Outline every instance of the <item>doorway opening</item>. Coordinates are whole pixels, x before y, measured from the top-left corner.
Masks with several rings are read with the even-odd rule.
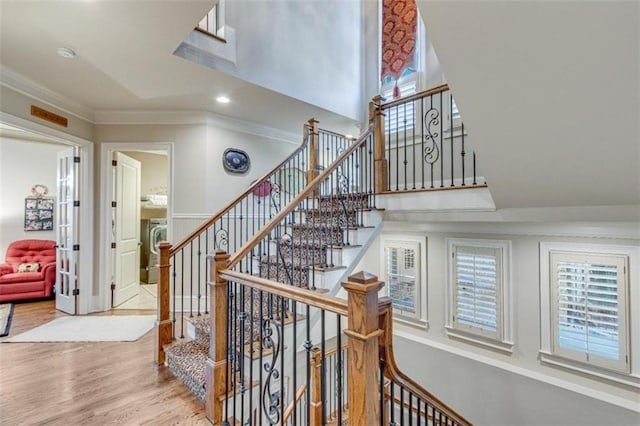
[[[104,245],[107,260],[105,294],[105,309],[122,309],[153,310],[157,309],[158,262],[159,258],[158,245],[161,241],[165,241],[170,237],[171,163],[171,146],[167,144],[154,144],[109,144],[105,157],[109,171],[106,181],[108,198],[105,203],[106,208],[104,212],[107,227],[104,231],[107,238]]]
[[[8,114],[0,116],[0,188],[2,210],[0,224],[0,250],[4,253],[8,244],[17,240],[43,240],[56,248],[55,282],[51,291],[56,301],[56,309],[72,315],[92,312],[93,241],[92,237],[93,219],[91,212],[93,203],[92,188],[92,166],[93,146],[91,142]],[[45,292],[37,295],[43,297],[49,296],[47,280],[45,280]]]

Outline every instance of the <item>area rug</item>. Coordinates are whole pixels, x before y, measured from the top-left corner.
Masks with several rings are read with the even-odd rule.
[[[83,316],[61,317],[21,334],[15,336],[3,341],[8,343],[27,342],[97,342],[120,341],[136,341],[153,328],[156,319],[154,315],[137,315],[133,316]]]
[[[7,304],[0,304],[0,337],[7,336],[9,333],[14,309],[14,305],[11,303]]]

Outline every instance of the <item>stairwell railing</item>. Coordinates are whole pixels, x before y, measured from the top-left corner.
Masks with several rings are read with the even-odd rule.
[[[384,138],[384,157],[386,165],[386,186],[381,192],[466,188],[487,186],[485,180],[478,176],[475,151],[469,152],[469,137],[448,85],[445,84],[407,97],[375,105],[381,118],[379,123],[380,131]]]
[[[175,339],[185,337],[186,324],[185,317],[193,317],[208,313],[209,299],[207,280],[209,272],[205,254],[220,248],[233,253],[254,237],[254,234],[259,230],[285,206],[291,202],[300,191],[306,187],[308,176],[312,176],[338,156],[353,141],[342,135],[320,129],[316,120],[312,119],[303,126],[303,142],[290,156],[253,183],[230,203],[173,246],[165,241],[159,245],[159,264],[158,311],[156,359],[158,363],[165,363],[164,347]],[[246,272],[252,268],[242,260],[238,267]]]
[[[231,255],[219,250],[210,260],[214,262],[212,278],[210,359],[207,365],[206,404],[207,416],[215,424],[281,424],[289,407],[294,411],[286,419],[298,419],[292,395],[302,386],[307,386],[304,425],[320,425],[329,423],[357,425],[389,424],[384,422],[386,412],[395,418],[409,419],[417,404],[419,414],[427,407],[441,424],[453,426],[470,424],[422,388],[405,378],[395,366],[391,353],[391,328],[380,328],[379,312],[386,314],[391,312],[387,302],[379,303],[377,294],[384,284],[375,277],[365,273],[352,275],[342,285],[348,296],[348,301],[331,295],[314,286],[312,271],[306,271],[306,282],[301,267],[309,264],[308,250],[332,245],[333,241],[323,230],[316,241],[313,236],[288,233],[296,225],[322,217],[318,228],[329,228],[325,219],[348,228],[350,223],[365,207],[353,199],[365,198],[367,208],[375,207],[375,119],[370,128],[317,175],[298,195],[255,234],[254,238]],[[384,387],[386,383],[412,395],[406,410],[403,397],[399,405]],[[337,351],[339,362],[330,363],[332,348],[341,348],[345,340],[348,352]],[[347,217],[336,221],[336,217],[345,204]],[[314,255],[312,267],[327,260]],[[319,369],[320,380],[313,381],[314,369]],[[295,268],[296,274],[287,274]]]

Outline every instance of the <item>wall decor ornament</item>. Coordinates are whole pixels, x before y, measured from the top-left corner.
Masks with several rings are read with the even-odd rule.
[[[257,197],[264,197],[268,196],[271,192],[272,187],[270,181],[266,180],[256,186],[253,191],[253,195]],[[252,184],[253,185],[256,181],[253,181]]]
[[[229,148],[224,151],[223,156],[223,166],[226,171],[230,173],[237,174],[243,174],[248,172],[250,167],[250,161],[249,157],[247,153],[241,150],[232,148]]]
[[[34,184],[31,189],[31,194],[34,196],[32,197],[41,198],[45,196],[48,195],[49,191],[48,187],[44,185],[40,184]]]

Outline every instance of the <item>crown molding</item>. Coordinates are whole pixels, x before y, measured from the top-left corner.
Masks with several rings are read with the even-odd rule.
[[[207,112],[196,110],[165,110],[161,111],[145,110],[97,110],[95,113],[95,119],[94,124],[103,125],[182,125],[207,124]]]
[[[26,96],[93,124],[104,125],[181,125],[208,124],[223,129],[241,132],[281,142],[299,145],[302,135],[289,132],[252,122],[226,116],[209,111],[195,110],[168,110],[162,111],[140,110],[94,110],[67,97],[38,84],[7,67],[0,65],[0,84]]]
[[[64,112],[94,124],[94,111],[90,108],[69,98],[51,90],[5,66],[0,65],[0,85],[4,86],[19,93]]]
[[[208,114],[208,123],[223,129],[235,131],[239,131],[261,137],[265,137],[277,141],[298,145],[302,142],[303,134],[297,134],[285,131],[260,124],[237,119],[210,112]]]
[[[245,133],[278,141],[298,145],[303,135],[284,131],[260,124],[230,117],[207,111],[172,110],[158,111],[114,110],[97,110],[95,114],[95,124],[104,125],[189,125],[200,124],[211,125],[223,129]]]

